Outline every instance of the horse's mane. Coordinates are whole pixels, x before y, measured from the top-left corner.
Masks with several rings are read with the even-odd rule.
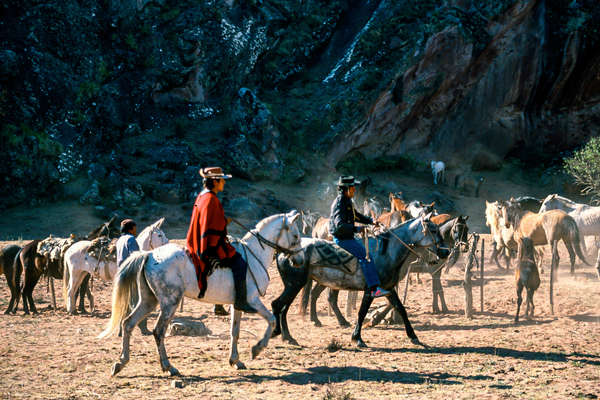
[[[550,194],[552,195],[548,195],[544,200],[544,203],[550,200],[550,197],[554,197],[552,198],[568,204],[573,205],[578,205],[578,203],[577,203],[572,200],[565,197],[561,196],[557,194]]]

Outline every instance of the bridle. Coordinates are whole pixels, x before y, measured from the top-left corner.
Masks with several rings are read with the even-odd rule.
[[[406,248],[414,255],[419,259],[424,262],[428,262],[425,258],[413,249],[413,245],[410,245],[405,242],[397,235],[393,231],[389,229],[384,227],[383,231],[391,234],[395,238]],[[437,242],[428,227],[425,220],[421,219],[423,227],[422,233],[430,237],[432,241],[435,246],[436,250],[440,249]],[[432,253],[439,259],[439,257],[436,252],[428,248],[425,249]]]
[[[271,241],[267,239],[263,236],[254,228],[250,229],[240,222],[233,218],[229,218],[235,223],[257,238],[262,248],[264,248],[263,244],[274,249],[278,253],[282,253],[288,256],[294,255],[303,250],[301,247],[295,250],[291,250],[291,249],[280,246],[278,243],[284,230],[289,232],[289,227],[286,220],[283,227],[279,232],[279,234],[275,242]],[[295,243],[291,243],[292,247],[300,246],[300,242]],[[281,218],[286,218],[285,216]]]
[[[467,246],[468,249],[468,241],[466,241],[462,240],[461,234],[459,230],[458,231],[458,227],[463,226],[466,230],[467,226],[466,222],[459,222],[461,218],[457,218],[453,225],[451,229],[451,233],[453,237],[455,233],[459,236],[458,240],[455,240],[455,247],[460,246]]]

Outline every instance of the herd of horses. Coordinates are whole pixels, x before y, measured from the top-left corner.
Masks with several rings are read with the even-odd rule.
[[[92,275],[113,283],[111,319],[99,337],[103,338],[120,331],[122,335],[122,351],[112,368],[113,375],[122,370],[130,359],[130,340],[132,332],[159,305],[160,311],[153,333],[157,346],[162,370],[173,375],[180,374],[167,357],[164,341],[167,328],[184,297],[212,304],[232,304],[234,299],[233,275],[228,268],[216,268],[208,274],[205,292],[201,299],[196,270],[185,249],[169,241],[161,229],[162,219],[142,230],[136,239],[142,251],[133,253],[118,269],[113,261],[90,254],[91,240],[100,236],[114,237],[118,234],[109,222],[57,254],[61,257],[53,258],[39,253],[39,240],[28,243],[24,247],[10,246],[0,250],[0,266],[10,284],[11,300],[7,312],[15,313],[21,295],[25,312],[36,311],[30,294],[42,275],[62,279],[67,312],[75,313],[76,296],[80,295],[80,310],[85,310],[82,303],[85,296],[93,301],[88,280]],[[304,289],[302,303],[305,310],[312,292],[311,319],[318,325],[314,306],[318,296],[326,287],[330,289],[329,302],[340,324],[349,325],[337,306],[338,290],[363,294],[351,340],[361,347],[367,346],[360,333],[373,298],[364,291],[366,283],[356,260],[331,242],[326,219],[313,213],[293,211],[265,218],[238,240],[231,242],[248,263],[247,288],[248,301],[268,323],[262,338],[252,347],[252,358],[258,356],[272,337],[280,335],[285,342],[296,343],[287,325],[287,314],[295,298]],[[425,346],[417,337],[395,288],[409,273],[413,265],[433,275],[433,312],[447,312],[440,277],[443,269],[455,264],[460,254],[469,251],[468,217],[463,215],[437,214],[434,203],[427,204],[417,201],[406,203],[399,193],[389,193],[390,211],[376,207],[376,202],[366,200],[365,211],[381,224],[364,237],[369,256],[374,260],[383,288],[392,291],[386,301],[403,321],[407,336],[415,344]],[[517,311],[514,321],[518,321],[523,288],[527,288],[526,317],[533,317],[533,294],[540,284],[539,270],[543,254],[533,246],[549,244],[552,250],[551,280],[558,263],[557,241],[563,241],[570,255],[572,273],[576,255],[587,265],[582,247],[584,236],[600,236],[600,223],[595,230],[593,221],[600,221],[600,208],[578,204],[557,195],[550,195],[544,201],[527,197],[486,203],[486,224],[490,227],[494,250],[491,257],[501,269],[498,256],[503,255],[507,269],[516,255]],[[231,336],[229,363],[236,368],[244,368],[237,350],[242,314],[230,306]],[[262,302],[271,278],[267,269],[275,261],[284,286],[283,292],[271,303],[271,312]],[[25,281],[22,286],[18,279],[25,270]]]

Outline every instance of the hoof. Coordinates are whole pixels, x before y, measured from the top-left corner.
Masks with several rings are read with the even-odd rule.
[[[412,338],[411,341],[414,345],[418,345],[423,347],[424,348],[430,348],[429,346],[423,343],[417,338]]]
[[[321,322],[317,320],[318,321],[313,321],[315,327],[322,327],[322,323]]]
[[[262,350],[262,349],[258,344],[254,346],[253,345],[251,352],[253,361],[258,355],[259,355]]]
[[[144,330],[141,330],[141,334],[144,336],[148,336],[153,335],[152,331],[148,330],[148,329]]]
[[[245,364],[242,362],[238,360],[234,362],[230,360],[230,366],[237,370],[245,370],[246,368]]]
[[[348,321],[344,320],[339,323],[340,327],[350,327],[351,325]]]
[[[218,316],[228,316],[229,314],[229,312],[221,305],[215,305],[214,310],[214,314]]]
[[[115,376],[117,374],[123,369],[124,365],[123,365],[119,362],[117,362],[113,364],[111,371],[111,376]]]
[[[168,369],[170,376],[181,376],[180,372],[174,367],[172,366],[171,365]]]
[[[362,348],[366,348],[368,347],[364,341],[360,338],[356,339],[357,338],[353,338],[352,340],[355,344],[357,347]]]
[[[271,338],[273,338],[280,335],[281,334],[281,330],[279,329],[277,329],[273,331],[271,335]]]
[[[290,337],[286,338],[283,338],[283,341],[286,342],[291,345],[299,346],[299,344],[294,338]]]

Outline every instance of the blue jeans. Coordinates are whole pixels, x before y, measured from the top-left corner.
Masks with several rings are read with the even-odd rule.
[[[367,261],[366,256],[366,251],[363,245],[358,241],[354,239],[350,239],[340,240],[334,237],[334,242],[339,246],[347,251],[357,258],[369,289],[380,285],[380,281],[376,269],[375,265],[372,259]]]

